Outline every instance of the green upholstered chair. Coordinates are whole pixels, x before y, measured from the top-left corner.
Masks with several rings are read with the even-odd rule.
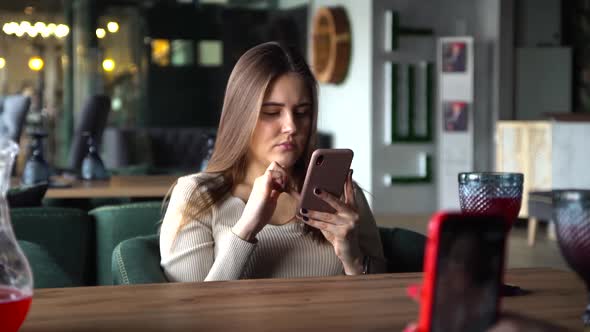
[[[117,285],[128,284],[159,283],[168,282],[160,266],[159,236],[155,234],[153,235],[136,237],[122,241],[114,249],[112,257],[112,267],[113,283]]]
[[[46,250],[48,256],[53,258],[57,264],[66,274],[73,286],[93,285],[95,280],[94,245],[94,225],[92,220],[85,211],[71,208],[32,207],[30,208],[14,208],[10,210],[13,229],[17,240],[31,242]]]
[[[112,284],[113,280],[111,269],[111,265],[113,250],[121,241],[138,236],[157,234],[157,226],[161,218],[162,208],[162,201],[152,201],[100,207],[92,210],[88,213],[95,218],[96,226],[96,251],[97,283],[100,285],[108,285]]]
[[[154,235],[131,238],[121,242],[113,251],[111,267],[114,284],[158,283],[167,281],[165,276],[160,266],[159,235]],[[419,233],[400,228],[379,227],[380,234],[387,263],[387,272],[421,272],[423,268],[423,259],[426,237]]]
[[[33,274],[34,286],[36,288],[44,288],[67,287],[74,286],[74,284],[67,274],[59,265],[53,257],[51,257],[47,251],[39,245],[35,243],[26,241],[18,241],[20,247],[27,258]]]
[[[426,242],[426,237],[419,233],[409,230],[401,228],[397,228],[379,227],[385,258],[387,259],[387,273],[402,272],[423,272],[423,259]]]

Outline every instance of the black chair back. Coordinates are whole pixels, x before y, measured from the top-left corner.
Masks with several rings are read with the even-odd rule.
[[[82,133],[89,132],[96,143],[97,148],[100,148],[100,144],[102,139],[102,135],[106,125],[111,106],[111,98],[105,95],[96,95],[89,98],[84,107],[78,119],[75,130],[70,152],[69,167],[74,170],[79,170],[83,159],[87,153],[86,136],[85,138]]]
[[[0,118],[0,133],[8,136],[17,143],[19,142],[27,113],[30,107],[31,100],[28,96],[18,95],[10,95],[2,99],[2,108]]]

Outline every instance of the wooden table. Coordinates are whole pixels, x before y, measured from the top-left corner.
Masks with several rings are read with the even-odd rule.
[[[63,188],[49,188],[45,196],[47,198],[93,198],[116,197],[164,197],[178,176],[166,175],[147,175],[145,176],[112,176],[110,180],[104,181],[60,180],[64,182],[71,183],[71,186]]]
[[[292,330],[311,331],[402,331],[407,322],[417,319],[418,305],[406,296],[406,286],[421,282],[421,273],[406,274],[388,274],[350,277],[343,276],[324,278],[250,280],[238,281],[198,283],[178,283],[143,285],[88,287],[37,290],[34,296],[32,308],[20,332],[87,331],[286,331]],[[582,330],[581,314],[585,305],[586,293],[583,284],[573,273],[542,268],[510,270],[506,280],[533,291],[530,295],[505,299],[502,304],[505,309],[540,318],[577,330]]]

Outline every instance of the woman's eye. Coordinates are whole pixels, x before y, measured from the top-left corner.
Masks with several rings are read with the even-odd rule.
[[[295,111],[295,115],[297,116],[304,117],[302,116],[307,116],[309,113],[309,109],[305,108],[301,109],[299,109]]]
[[[275,116],[280,114],[280,111],[264,110],[263,109],[262,114],[263,114],[267,116]]]

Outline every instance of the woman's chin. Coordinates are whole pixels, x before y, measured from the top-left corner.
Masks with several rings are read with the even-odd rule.
[[[292,168],[295,164],[297,160],[296,156],[294,155],[282,154],[277,156],[271,161],[274,161],[284,168]]]

